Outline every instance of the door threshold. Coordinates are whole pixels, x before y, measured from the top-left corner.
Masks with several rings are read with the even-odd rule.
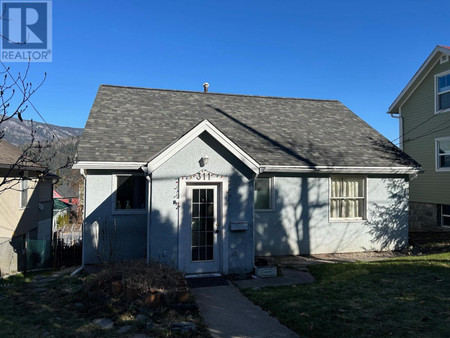
[[[218,273],[200,273],[198,274],[188,274],[184,277],[187,278],[199,278],[216,277],[222,277],[222,274]]]

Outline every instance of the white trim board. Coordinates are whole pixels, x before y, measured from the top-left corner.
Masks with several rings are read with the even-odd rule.
[[[158,168],[179,151],[202,133],[206,131],[235,156],[246,165],[255,173],[259,173],[259,164],[249,155],[233,142],[224,134],[206,119],[205,119],[183,136],[168,147],[149,160],[148,165],[148,171],[152,172]]]
[[[345,174],[349,173],[370,174],[415,174],[422,170],[421,168],[409,167],[355,167],[333,166],[318,166],[314,167],[302,166],[282,166],[262,165],[260,169],[260,173],[267,172],[272,172],[274,173],[279,172],[292,173],[290,172],[307,173],[338,173]]]
[[[145,162],[113,162],[91,161],[80,161],[73,165],[72,169],[113,169],[118,170],[122,169],[126,170],[127,169],[136,170],[140,168],[146,164]]]
[[[399,103],[406,93],[412,86],[417,79],[422,75],[422,73],[432,60],[435,56],[436,54],[440,52],[444,54],[450,55],[450,49],[443,46],[437,45],[432,52],[407,84],[398,96],[390,106],[387,113],[389,114],[394,113],[393,111],[395,106]],[[439,60],[435,61],[438,62]]]

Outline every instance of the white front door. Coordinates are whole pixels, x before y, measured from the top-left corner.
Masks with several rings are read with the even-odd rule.
[[[187,196],[185,204],[186,209],[184,215],[185,215],[182,226],[182,236],[184,243],[182,247],[184,251],[185,273],[208,273],[220,271],[219,243],[219,225],[218,221],[219,207],[218,189],[217,185],[188,185],[186,190]]]

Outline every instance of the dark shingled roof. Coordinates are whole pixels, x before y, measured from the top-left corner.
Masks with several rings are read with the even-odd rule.
[[[392,167],[419,166],[415,162],[338,101],[238,95],[151,89],[102,85],[97,94],[78,148],[78,161],[133,162],[144,162],[178,139],[206,118],[209,121],[261,165],[331,166],[376,167]]]

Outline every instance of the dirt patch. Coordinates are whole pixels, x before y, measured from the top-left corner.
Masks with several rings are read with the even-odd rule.
[[[360,252],[342,253],[320,254],[297,256],[288,256],[260,257],[269,262],[269,264],[281,267],[290,268],[301,269],[313,264],[348,262],[365,262],[378,261],[396,257],[409,256],[418,256],[437,253],[450,252],[450,232],[411,232],[409,235],[409,241],[410,245],[406,248],[400,251],[374,251]]]
[[[286,256],[264,257],[269,263],[269,264],[286,268],[293,268],[298,269],[305,268],[309,265],[315,264],[349,262],[367,262],[387,259],[406,255],[406,253],[389,251],[385,251],[383,252],[364,252],[344,253],[322,254],[299,256]]]

